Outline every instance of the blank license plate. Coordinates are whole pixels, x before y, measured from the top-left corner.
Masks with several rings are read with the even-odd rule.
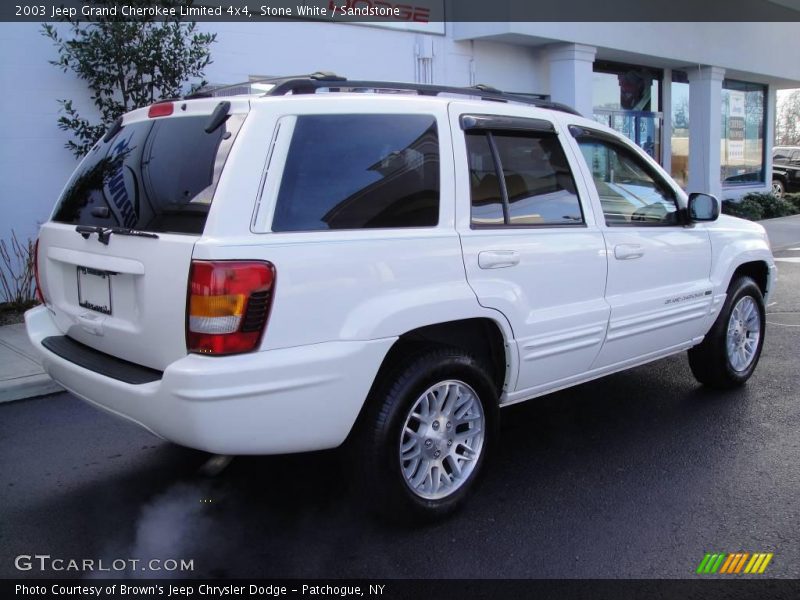
[[[111,274],[107,272],[85,267],[77,266],[78,293],[79,305],[85,308],[109,315],[112,313],[111,297]]]

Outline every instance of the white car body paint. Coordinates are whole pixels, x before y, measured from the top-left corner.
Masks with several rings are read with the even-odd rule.
[[[78,397],[177,443],[219,454],[269,454],[338,447],[350,432],[387,353],[401,335],[421,327],[465,319],[489,319],[504,338],[506,370],[500,403],[512,404],[682,351],[700,342],[715,320],[735,269],[746,262],[764,262],[768,268],[767,290],[772,290],[776,270],[766,236],[761,226],[725,216],[715,222],[669,227],[607,227],[592,176],[569,129],[570,124],[607,132],[648,161],[672,188],[685,208],[686,196],[651,158],[607,127],[573,115],[521,105],[390,94],[321,94],[304,96],[231,98],[233,112],[247,115],[224,165],[202,235],[159,234],[159,240],[116,236],[108,246],[80,236],[72,225],[49,222],[42,226],[39,241],[39,273],[47,304],[26,313],[27,330],[48,374]],[[439,140],[440,191],[439,220],[437,227],[289,232],[271,232],[272,217],[296,117],[319,114],[424,114],[436,118]],[[586,226],[475,230],[470,227],[470,187],[464,135],[458,117],[469,114],[538,118],[552,123],[564,149],[581,204]],[[243,355],[211,357],[186,352],[187,282],[191,260],[265,260],[275,265],[277,276],[273,305],[259,348]],[[163,372],[157,381],[131,385],[65,360],[41,345],[48,336],[66,336],[107,355]],[[112,316],[78,307],[75,268],[80,266],[112,272]],[[220,98],[187,101],[185,111],[170,118],[211,113]],[[147,119],[146,108],[126,115],[125,124]]]

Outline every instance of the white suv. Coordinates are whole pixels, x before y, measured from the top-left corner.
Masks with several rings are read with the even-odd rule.
[[[765,230],[759,225],[720,215],[717,199],[700,193],[688,197],[648,155],[613,131],[565,108],[480,87],[463,89],[346,80],[325,74],[260,83],[260,94],[173,100],[134,111],[120,119],[79,165],[38,239],[37,276],[44,305],[26,313],[27,329],[49,375],[72,393],[175,443],[220,454],[273,454],[335,448],[349,441],[374,505],[399,514],[440,516],[457,507],[474,483],[496,438],[499,408],[689,349],[692,372],[703,383],[721,389],[745,383],[757,365],[765,334],[764,306],[776,273]]]

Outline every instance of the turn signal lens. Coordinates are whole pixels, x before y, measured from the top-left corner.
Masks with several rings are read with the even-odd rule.
[[[187,304],[187,347],[189,352],[216,355],[232,354],[252,351],[258,346],[267,322],[272,298],[275,279],[275,268],[271,263],[259,261],[192,261]]]

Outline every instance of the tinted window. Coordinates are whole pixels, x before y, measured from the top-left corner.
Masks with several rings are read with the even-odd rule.
[[[198,116],[148,120],[127,125],[107,142],[101,141],[93,148],[72,177],[55,211],[53,220],[61,223],[125,227],[147,231],[201,234],[221,171],[244,117],[232,114],[225,123],[212,133],[204,132],[210,116]]]
[[[436,123],[432,116],[420,115],[315,115],[298,117],[288,155],[278,196],[272,227],[272,231],[286,231],[434,226],[438,223],[439,205],[439,153]]]
[[[487,136],[482,132],[478,134],[470,134],[466,136],[470,174],[472,209],[472,224],[477,225],[504,225],[504,203],[494,161]]]
[[[642,158],[620,144],[590,137],[585,137],[578,140],[584,157],[592,173],[601,203],[607,225],[678,225],[677,205],[674,192],[658,177]]]
[[[581,224],[583,220],[580,204],[566,158],[556,136],[552,134],[530,133],[484,132],[467,133],[472,202],[472,224],[476,226],[507,225],[550,225]],[[498,174],[501,174],[505,190],[505,198]],[[496,163],[492,147],[496,150]]]

